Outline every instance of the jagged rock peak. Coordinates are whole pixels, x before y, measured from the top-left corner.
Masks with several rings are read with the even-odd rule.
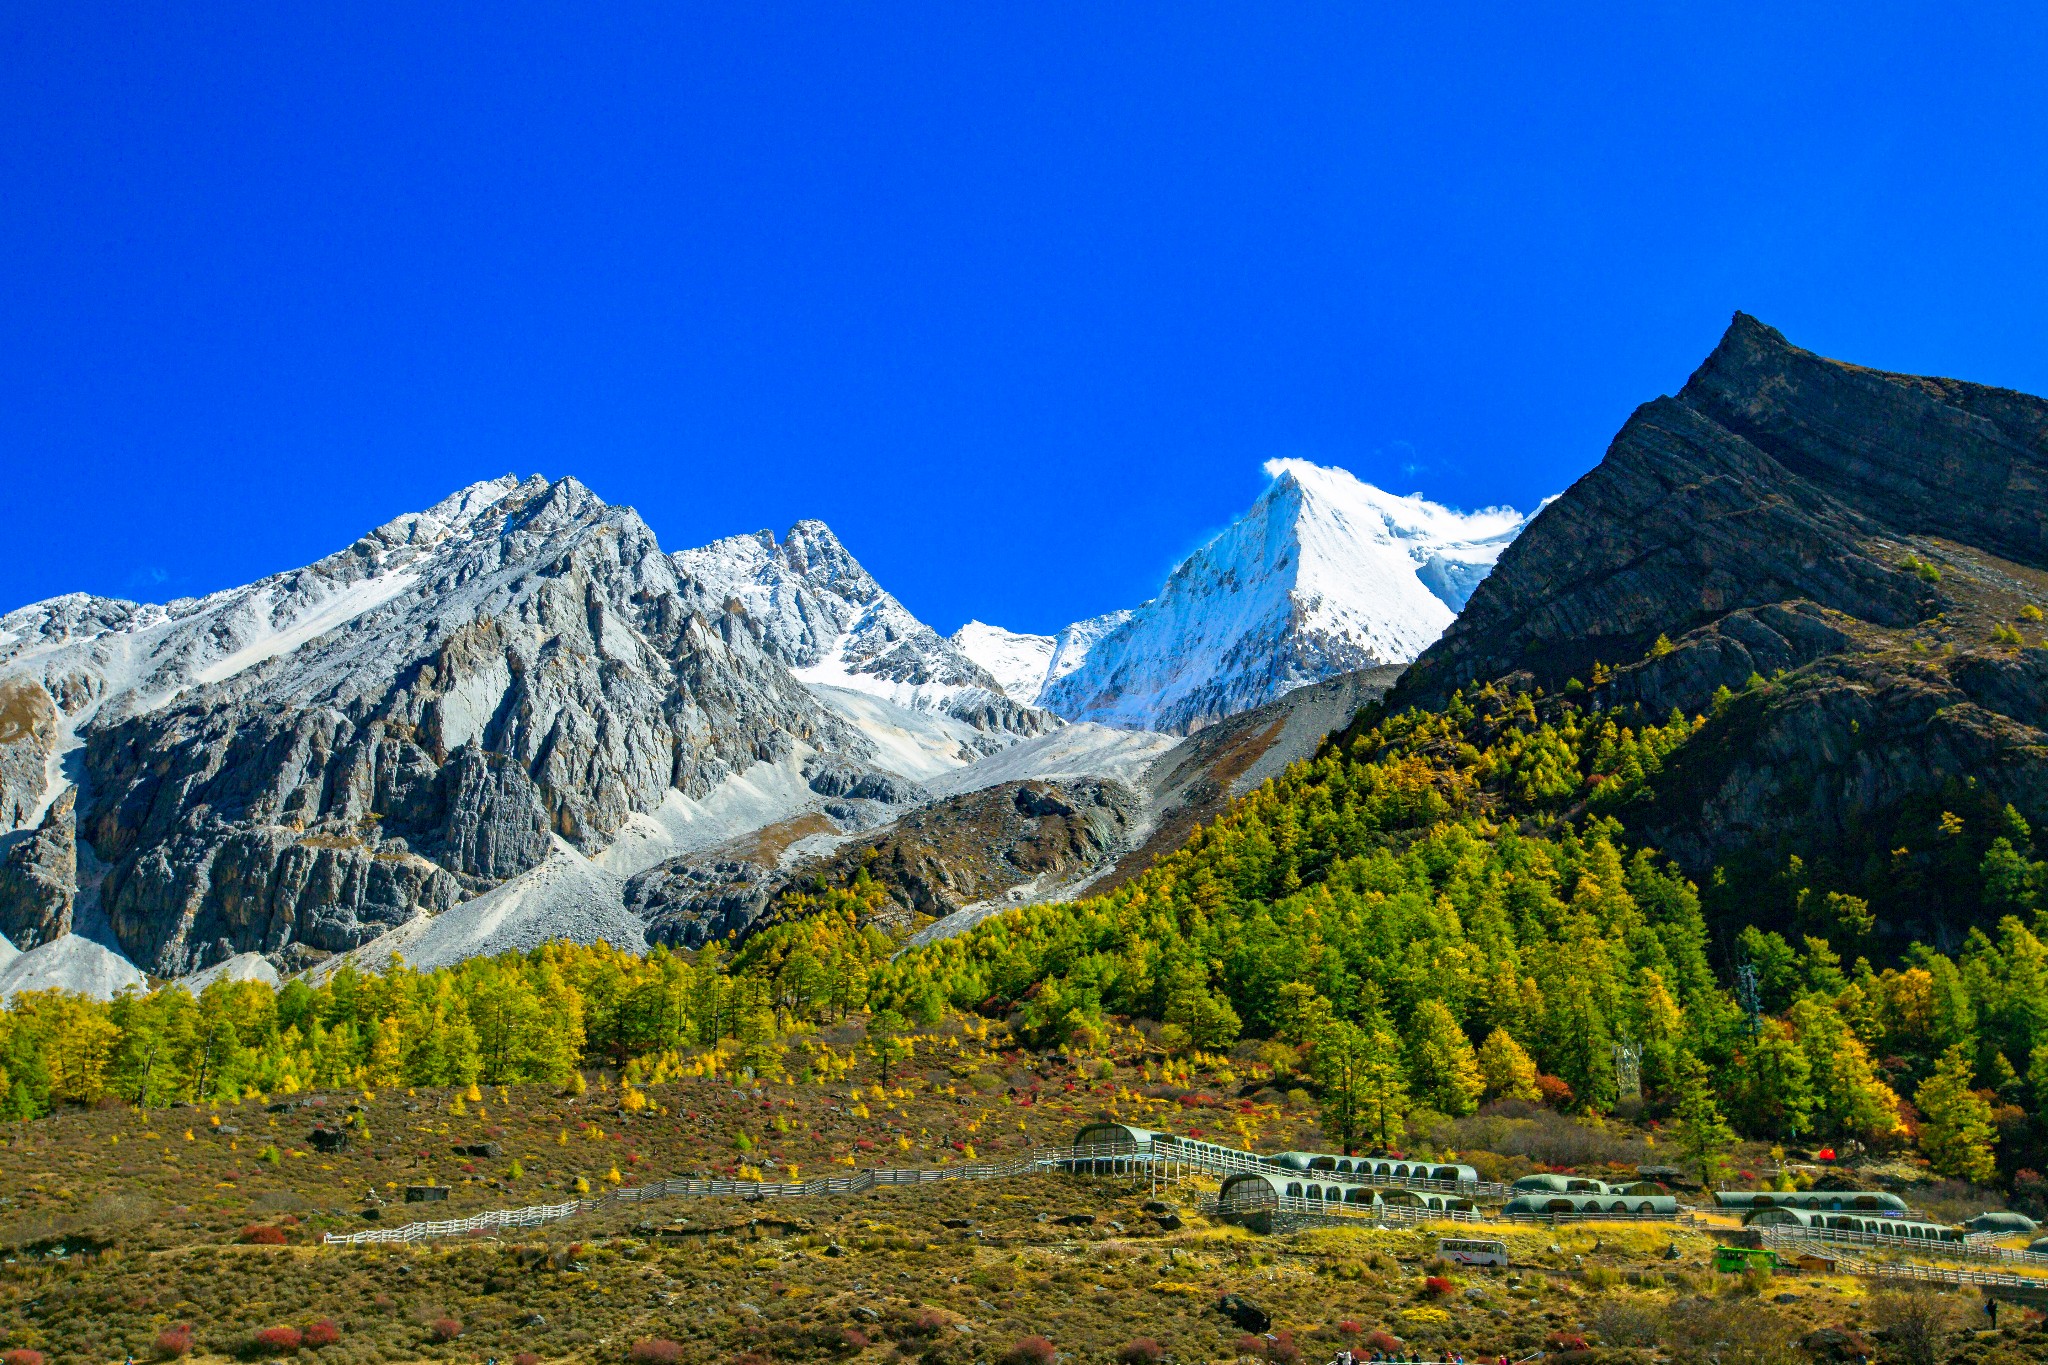
[[[879,584],[823,522],[798,521],[779,543],[769,531],[726,539],[672,556],[677,570],[719,601],[737,603],[763,648],[814,687],[864,693],[901,708],[960,720],[977,732],[1016,735],[1037,734],[1057,720],[1013,699],[988,670],[917,618]]]
[[[1941,536],[2039,568],[2048,555],[2048,402],[2008,390],[1866,369],[1803,351],[1751,316],[1738,313],[1713,352],[1676,396],[1655,399],[1633,412],[1599,464],[1533,519],[1443,638],[1417,661],[1395,692],[1394,702],[1437,702],[1463,683],[1524,671],[1536,685],[1554,689],[1600,662],[1636,660],[1660,633],[1674,640],[1737,611],[1799,601],[1885,627],[1908,626],[1940,611],[1937,587],[1907,567],[1906,537]],[[1785,642],[1784,659],[1807,648]]]

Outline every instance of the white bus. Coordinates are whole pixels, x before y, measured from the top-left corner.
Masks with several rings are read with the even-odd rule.
[[[1446,1238],[1438,1241],[1438,1255],[1443,1259],[1466,1265],[1490,1265],[1507,1266],[1509,1262],[1508,1249],[1503,1241],[1492,1240],[1454,1239]]]

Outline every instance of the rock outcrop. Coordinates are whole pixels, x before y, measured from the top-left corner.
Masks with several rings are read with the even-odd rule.
[[[47,755],[69,745],[79,762],[78,829],[108,869],[99,894],[122,948],[151,971],[174,975],[250,950],[290,965],[354,947],[422,912],[433,913],[543,863],[558,839],[587,854],[602,850],[627,819],[658,807],[670,791],[697,798],[750,766],[825,749],[858,766],[873,747],[768,654],[743,610],[680,572],[636,513],[607,505],[572,479],[482,484],[423,514],[402,518],[318,565],[209,599],[147,609],[64,599],[9,615],[0,666],[10,664],[22,729]],[[0,882],[0,921],[56,923],[42,871],[62,860],[39,834]],[[53,684],[93,701],[74,718],[34,709]]]
[[[41,824],[9,847],[0,863],[0,933],[21,950],[32,949],[69,933],[77,887],[77,856],[73,813],[75,793],[68,789],[54,801]]]
[[[1405,674],[1389,703],[1435,705],[1475,682],[1576,693],[1592,706],[1712,715],[1621,818],[1696,872],[1746,868],[1751,889],[1797,854],[1815,875],[1872,898],[1885,930],[1946,941],[1974,908],[1908,894],[1913,829],[1948,810],[2009,805],[2035,825],[2048,820],[2048,664],[2037,616],[2048,596],[2048,402],[1958,381],[1881,373],[1811,355],[1754,319],[1738,314],[1718,347],[1680,392],[1637,409],[1596,467],[1531,522],[1448,631]]]

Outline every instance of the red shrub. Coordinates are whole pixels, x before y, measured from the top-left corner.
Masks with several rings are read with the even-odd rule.
[[[0,1354],[0,1365],[44,1365],[45,1358],[42,1353],[31,1349],[19,1348]]]
[[[341,1339],[341,1332],[337,1325],[330,1320],[322,1319],[307,1326],[303,1331],[304,1344],[311,1347],[319,1347],[336,1344]]]
[[[1266,1343],[1266,1358],[1275,1365],[1293,1365],[1300,1360],[1300,1351],[1289,1332],[1281,1331]]]
[[[258,1330],[253,1339],[256,1349],[269,1354],[286,1354],[296,1351],[301,1345],[304,1337],[298,1328],[287,1326],[278,1326]]]
[[[513,1365],[540,1365],[540,1358],[536,1353],[529,1351],[517,1352],[513,1357]]]
[[[858,1352],[866,1349],[873,1343],[868,1335],[859,1328],[847,1326],[839,1329],[839,1348],[851,1352]]]
[[[1239,1358],[1262,1356],[1266,1345],[1264,1338],[1253,1334],[1244,1334],[1238,1339],[1236,1353]]]
[[[1344,1319],[1335,1324],[1335,1329],[1337,1333],[1346,1338],[1357,1337],[1363,1330],[1362,1324],[1353,1319]]]
[[[1573,1102],[1574,1094],[1569,1084],[1562,1079],[1554,1076],[1539,1074],[1535,1080],[1543,1103],[1562,1110]]]
[[[627,1359],[635,1365],[674,1365],[683,1358],[684,1349],[681,1344],[665,1339],[643,1339],[632,1344],[627,1353]]]
[[[193,1329],[188,1325],[169,1326],[158,1333],[153,1344],[155,1352],[161,1357],[168,1359],[182,1357],[190,1352],[194,1343]]]
[[[925,1309],[916,1314],[904,1330],[907,1334],[915,1336],[934,1336],[945,1328],[947,1321],[944,1315],[934,1310]]]
[[[261,1225],[249,1225],[241,1231],[239,1240],[245,1244],[258,1245],[285,1245],[288,1240],[287,1232],[281,1227]]]
[[[460,1337],[464,1331],[464,1325],[457,1319],[450,1317],[442,1317],[431,1324],[430,1333],[434,1341],[444,1343]]]
[[[1376,1329],[1366,1337],[1364,1344],[1365,1348],[1389,1355],[1398,1352],[1403,1346],[1402,1340],[1383,1329]]]
[[[856,1140],[855,1145],[856,1149],[865,1152],[871,1152],[875,1150],[875,1144],[871,1139],[861,1138]]]
[[[1425,1297],[1432,1298],[1441,1298],[1451,1293],[1454,1287],[1449,1279],[1441,1276],[1429,1276],[1423,1281],[1422,1292]]]
[[[1021,1339],[1013,1345],[1003,1358],[1005,1365],[1052,1365],[1057,1356],[1056,1347],[1044,1336],[1032,1336]]]
[[[1122,1347],[1118,1353],[1119,1365],[1157,1365],[1164,1355],[1164,1350],[1155,1339],[1140,1337]]]
[[[1546,1349],[1552,1351],[1584,1351],[1589,1349],[1586,1338],[1578,1334],[1559,1331],[1550,1334],[1545,1340]]]

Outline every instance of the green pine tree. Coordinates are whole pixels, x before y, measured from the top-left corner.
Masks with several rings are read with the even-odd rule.
[[[1695,1055],[1687,1053],[1681,1055],[1678,1066],[1676,1115],[1678,1127],[1678,1145],[1688,1162],[1697,1169],[1702,1185],[1711,1183],[1735,1137],[1716,1103],[1708,1069]]]
[[[1960,1042],[1948,1048],[1933,1074],[1915,1090],[1914,1102],[1923,1114],[1919,1144],[1935,1173],[1981,1183],[1990,1180],[1996,1172],[1992,1148],[1998,1139],[1988,1102],[1972,1090],[1973,1067]]]

